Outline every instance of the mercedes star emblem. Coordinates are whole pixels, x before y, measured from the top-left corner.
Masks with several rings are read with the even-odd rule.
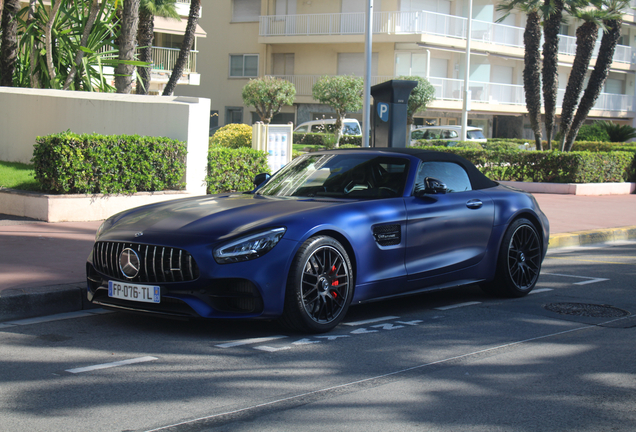
[[[119,263],[120,269],[123,275],[128,279],[132,279],[138,275],[140,266],[140,260],[138,254],[133,250],[129,248],[125,248],[121,253],[119,259]]]

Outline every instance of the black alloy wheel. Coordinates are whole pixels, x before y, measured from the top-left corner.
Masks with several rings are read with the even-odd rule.
[[[479,284],[486,293],[508,297],[523,297],[533,290],[539,276],[543,259],[542,252],[542,244],[537,230],[529,219],[521,218],[514,221],[505,232],[498,257],[495,279],[491,282]]]
[[[340,243],[331,237],[323,236],[311,238],[304,243],[297,254],[292,265],[287,287],[284,312],[281,320],[283,324],[296,330],[318,333],[328,331],[334,328],[344,317],[351,301],[353,293],[351,263],[345,250]]]

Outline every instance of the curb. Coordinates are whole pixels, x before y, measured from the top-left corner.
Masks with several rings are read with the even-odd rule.
[[[47,286],[35,288],[21,288],[4,290],[0,292],[0,322],[68,312],[72,312],[85,309],[92,309],[96,307],[87,301],[85,282],[61,285]]]
[[[636,239],[636,226],[629,226],[631,227],[614,228],[582,231],[551,235],[549,241],[549,249],[565,247],[579,246],[625,240]]]
[[[19,288],[0,291],[0,322],[9,321],[90,309],[98,307],[87,301],[85,281],[69,284],[48,286],[33,288]],[[583,231],[551,235],[549,241],[549,250],[560,248],[613,242],[615,241],[636,239],[636,226]]]

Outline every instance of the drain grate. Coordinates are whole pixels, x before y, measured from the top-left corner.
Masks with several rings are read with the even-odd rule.
[[[546,310],[560,314],[598,318],[616,318],[630,315],[629,312],[612,306],[592,304],[574,303],[549,303],[542,306],[546,309]]]

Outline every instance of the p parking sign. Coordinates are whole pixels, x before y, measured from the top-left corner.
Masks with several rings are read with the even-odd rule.
[[[379,117],[383,122],[387,122],[389,118],[389,104],[387,103],[381,102],[377,104],[377,112]]]

